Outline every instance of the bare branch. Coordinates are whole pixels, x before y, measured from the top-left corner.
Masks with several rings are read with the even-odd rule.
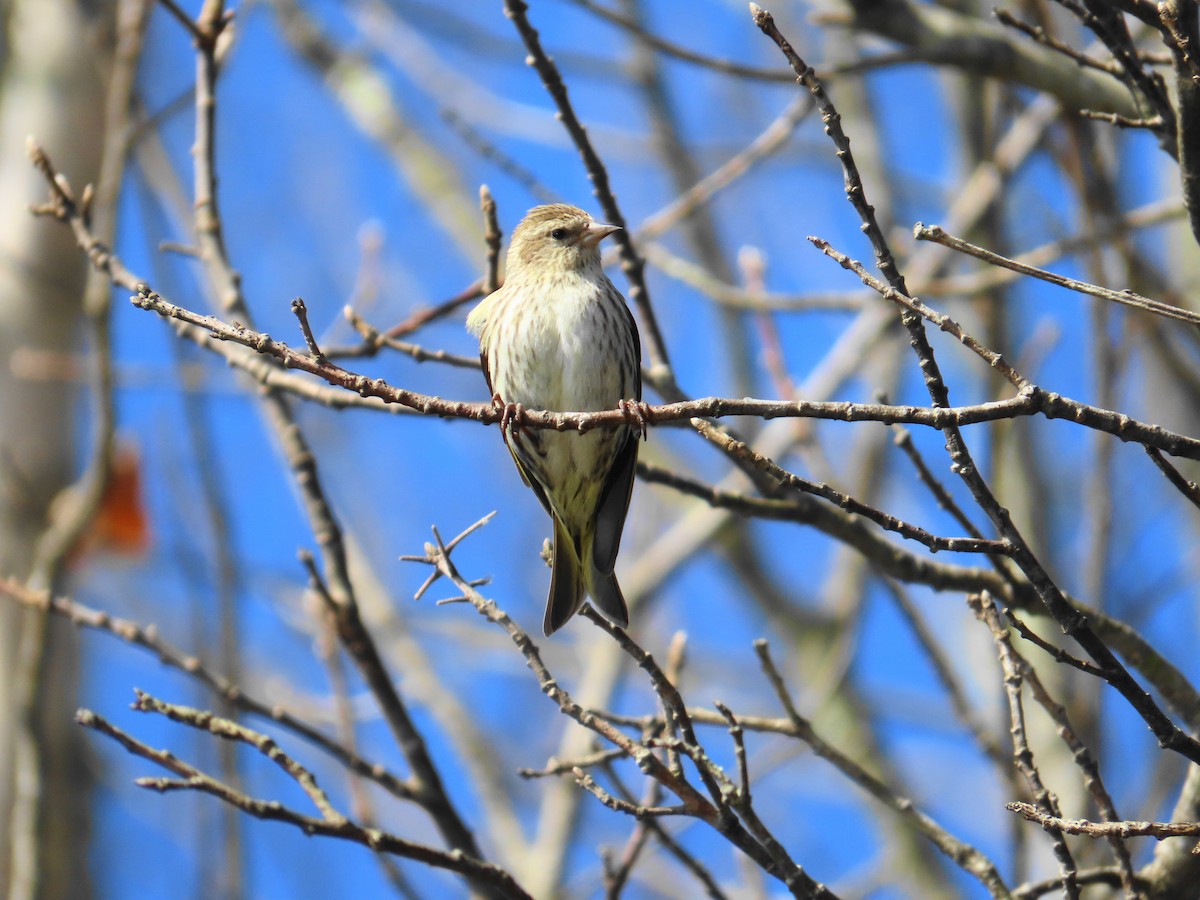
[[[1015,802],[1006,804],[1006,808],[1043,827],[1056,829],[1069,834],[1093,837],[1109,837],[1114,836],[1122,838],[1146,836],[1162,841],[1172,837],[1200,837],[1200,822],[1157,822],[1141,821],[1093,822],[1083,819],[1070,819],[1047,814],[1028,803]]]
[[[210,794],[257,818],[290,824],[307,834],[315,834],[352,841],[378,852],[388,853],[461,874],[484,885],[504,897],[529,898],[508,873],[498,867],[458,852],[449,853],[409,841],[376,829],[366,829],[339,815],[329,819],[306,816],[290,809],[277,802],[256,800],[209,776],[165,750],[157,750],[141,742],[90,710],[80,710],[76,717],[79,724],[112,738],[131,753],[146,759],[174,773],[180,779],[144,778],[137,780],[140,786],[160,792],[192,790]],[[249,736],[255,734],[235,725]]]
[[[1069,278],[1013,260],[944,232],[939,226],[928,226],[918,223],[913,230],[915,239],[931,241],[984,261],[991,265],[998,266],[1079,292],[1156,314],[1168,318],[1200,326],[1200,314],[1165,303],[1141,296],[1131,291],[1117,291]]]

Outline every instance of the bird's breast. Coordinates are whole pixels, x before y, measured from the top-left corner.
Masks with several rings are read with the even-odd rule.
[[[527,407],[562,411],[589,411],[615,408],[620,400],[632,397],[634,390],[630,367],[636,346],[628,322],[628,314],[617,290],[608,281],[574,277],[534,290],[514,294],[512,315],[502,316],[515,326],[497,334],[488,351],[495,387],[505,401],[520,403]],[[632,362],[632,373],[636,373],[637,360]]]

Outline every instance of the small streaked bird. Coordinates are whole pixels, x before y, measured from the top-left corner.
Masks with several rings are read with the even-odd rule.
[[[557,203],[531,209],[514,231],[508,252],[504,285],[481,302],[468,316],[467,327],[479,337],[482,366],[494,403],[504,408],[501,431],[519,472],[554,521],[554,541],[551,582],[544,622],[547,637],[560,628],[580,609],[587,594],[609,619],[625,627],[629,612],[613,571],[634,481],[639,439],[644,434],[646,419],[641,401],[640,344],[636,324],[622,296],[602,270],[599,243],[619,227],[596,222],[582,209]],[[525,408],[584,412],[622,408],[635,424],[593,429],[582,434],[520,427]]]

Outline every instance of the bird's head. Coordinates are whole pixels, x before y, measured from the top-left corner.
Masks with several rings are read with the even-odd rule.
[[[576,207],[563,204],[538,206],[528,212],[513,233],[508,255],[508,276],[533,273],[569,273],[600,265],[599,243],[606,237],[621,227],[595,222],[588,213]]]

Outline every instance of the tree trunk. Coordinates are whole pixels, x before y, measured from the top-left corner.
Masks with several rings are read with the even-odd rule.
[[[45,200],[45,185],[26,159],[26,135],[35,135],[77,187],[96,178],[103,145],[104,100],[112,31],[111,3],[90,0],[8,0],[0,6],[4,23],[3,67],[0,71],[0,314],[0,575],[27,578],[36,541],[45,527],[52,501],[71,478],[73,467],[73,403],[77,392],[70,357],[76,346],[87,270],[68,230],[55,222],[31,217],[27,205]],[[63,622],[44,623],[36,613],[6,605],[0,615],[0,765],[0,884],[8,898],[87,896],[86,849],[89,781],[80,738],[71,718],[76,702],[76,638]]]

